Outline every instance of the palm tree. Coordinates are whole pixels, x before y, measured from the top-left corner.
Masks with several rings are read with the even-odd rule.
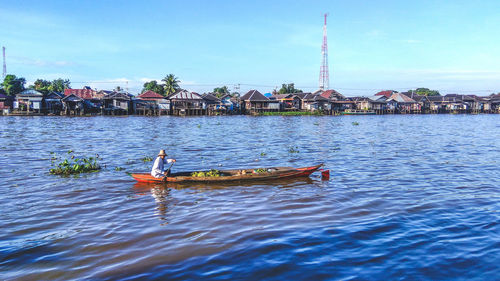
[[[169,74],[161,81],[165,82],[164,89],[165,87],[165,95],[167,96],[173,93],[180,88],[178,84],[181,81],[173,74]]]

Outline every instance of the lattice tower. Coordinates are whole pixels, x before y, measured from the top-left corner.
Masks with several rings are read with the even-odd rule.
[[[329,89],[329,79],[328,58],[328,53],[327,32],[327,14],[324,14],[323,38],[322,51],[321,49],[322,57],[322,63],[320,67],[319,86],[320,90],[325,90]]]

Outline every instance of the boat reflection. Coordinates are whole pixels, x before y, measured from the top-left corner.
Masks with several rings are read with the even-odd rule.
[[[267,182],[257,181],[259,182],[237,182],[215,183],[166,183],[162,184],[154,183],[145,183],[137,182],[133,185],[133,189],[136,194],[140,196],[150,194],[154,199],[157,205],[156,209],[158,217],[162,221],[162,225],[168,224],[167,213],[168,215],[169,205],[174,204],[175,206],[175,200],[172,196],[172,190],[188,189],[194,189],[199,191],[208,190],[234,188],[263,187],[267,186],[276,188],[293,188],[320,182],[319,180],[314,180],[309,177],[303,177],[301,178],[280,179]]]

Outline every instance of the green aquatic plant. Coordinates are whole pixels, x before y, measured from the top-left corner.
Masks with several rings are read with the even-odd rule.
[[[121,171],[126,169],[122,167],[115,167],[115,171]]]
[[[260,156],[266,156],[268,154],[264,152],[262,152],[261,151]]]
[[[148,156],[146,156],[141,159],[143,162],[149,162],[153,161],[153,158]]]
[[[357,122],[352,122],[352,125],[356,126],[360,124]]]
[[[51,161],[52,167],[49,171],[50,174],[67,176],[72,175],[76,175],[82,173],[86,173],[100,171],[101,167],[98,162],[100,159],[98,154],[94,157],[82,157],[78,158],[74,155],[72,149],[67,153],[71,156],[65,159],[56,157]],[[60,160],[59,164],[55,164],[55,160]]]
[[[288,152],[291,153],[299,153],[300,151],[298,150],[298,146],[293,147],[292,145],[290,148],[289,146]]]

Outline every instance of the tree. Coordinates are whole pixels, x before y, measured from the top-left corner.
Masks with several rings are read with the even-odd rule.
[[[220,87],[214,88],[213,92],[214,92],[217,98],[219,98],[226,94],[229,94],[230,92],[227,86],[222,86],[224,87]]]
[[[3,83],[1,85],[4,91],[10,96],[14,96],[21,92],[25,90],[24,86],[26,82],[25,78],[19,77],[19,78],[14,75],[10,74],[5,76]]]
[[[159,94],[165,96],[164,84],[157,84],[159,83],[155,80],[153,80],[145,83],[144,82],[143,89],[141,92],[142,93],[148,90],[150,90]]]
[[[165,90],[164,95],[167,96],[173,93],[180,88],[178,84],[181,81],[173,74],[169,74],[162,79],[163,82],[165,82],[164,88]]]
[[[431,90],[427,88],[418,88],[415,90],[410,90],[410,92],[412,92],[422,96],[440,96],[440,95],[439,91],[435,90]]]
[[[294,84],[295,83],[291,83],[289,84],[282,84],[282,88],[278,91],[279,94],[294,93],[300,93],[303,91],[299,89],[295,89]]]
[[[37,79],[34,83],[33,85],[29,86],[29,88],[33,89],[44,94],[44,95],[49,93],[50,91],[51,82],[43,79]]]
[[[52,81],[49,88],[51,92],[52,91],[62,93],[63,93],[65,89],[71,89],[70,82],[70,80],[69,79],[65,79],[59,78]]]

